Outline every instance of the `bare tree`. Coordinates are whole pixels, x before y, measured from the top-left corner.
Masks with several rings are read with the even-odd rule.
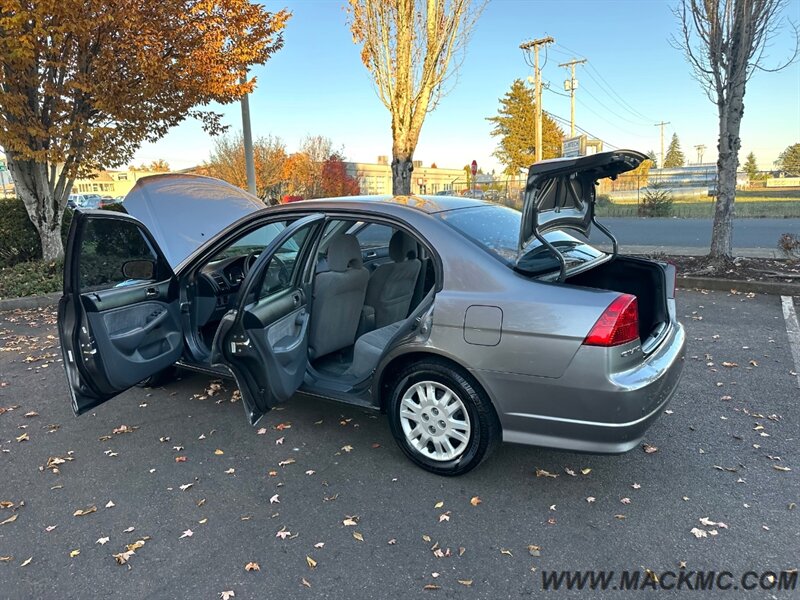
[[[425,115],[434,109],[441,98],[448,90],[444,84],[453,80],[463,60],[467,42],[485,3],[479,0],[349,0],[353,41],[362,45],[362,61],[373,77],[379,98],[390,111],[392,118],[392,156],[393,194],[410,194],[413,157]]]
[[[710,100],[717,105],[719,118],[717,174],[717,194],[709,258],[713,261],[725,261],[732,257],[732,223],[739,149],[742,144],[739,135],[744,109],[744,96],[747,82],[756,70],[773,71],[785,68],[797,57],[799,39],[797,28],[790,23],[794,34],[795,50],[791,57],[783,64],[770,69],[764,67],[765,49],[784,24],[781,14],[787,0],[681,0],[675,11],[681,25],[680,37],[672,40],[675,46],[683,50],[696,78],[704,88]]]

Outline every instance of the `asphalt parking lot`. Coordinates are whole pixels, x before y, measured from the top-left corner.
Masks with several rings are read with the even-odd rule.
[[[725,570],[734,574],[797,569],[800,552],[800,392],[779,297],[679,290],[679,315],[689,332],[686,365],[678,393],[645,438],[651,452],[638,448],[622,456],[593,456],[505,444],[477,470],[456,479],[439,478],[414,467],[396,447],[383,415],[300,396],[250,428],[230,382],[214,385],[209,377],[190,375],[163,388],[131,390],[78,419],[71,414],[51,309],[0,314],[0,512],[0,598],[216,598],[232,590],[236,598],[485,598],[559,596],[559,592],[542,592],[542,572],[550,570]],[[797,590],[703,591],[702,597],[798,597]],[[622,592],[608,590],[608,597],[626,597]]]

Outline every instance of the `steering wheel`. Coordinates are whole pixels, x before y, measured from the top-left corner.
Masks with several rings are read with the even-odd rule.
[[[257,260],[260,255],[261,251],[254,251],[247,254],[244,260],[243,265],[243,274],[247,275]]]
[[[277,255],[273,255],[271,259],[264,277],[264,282],[263,287],[270,289],[287,286],[291,279],[291,272],[284,263]],[[253,267],[260,256],[261,251],[256,251],[249,253],[245,259],[243,269],[246,276]]]

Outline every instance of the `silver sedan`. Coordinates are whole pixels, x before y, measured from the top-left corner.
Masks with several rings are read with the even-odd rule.
[[[400,449],[416,464],[439,475],[459,475],[479,465],[501,441],[600,453],[621,453],[636,446],[672,396],[682,371],[685,335],[675,313],[675,271],[671,265],[618,254],[613,236],[594,218],[595,181],[636,168],[645,157],[634,151],[616,151],[579,158],[539,162],[530,169],[522,212],[478,199],[435,196],[337,198],[270,207],[227,183],[198,176],[163,174],[141,179],[125,199],[122,211],[78,211],[73,218],[66,255],[64,293],[59,306],[59,328],[73,409],[81,415],[139,382],[167,381],[176,366],[235,378],[250,423],[299,392],[385,412]],[[614,250],[605,253],[586,242],[592,224],[608,234]]]

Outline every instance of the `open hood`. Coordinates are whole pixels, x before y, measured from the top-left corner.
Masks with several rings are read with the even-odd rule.
[[[598,180],[607,177],[614,179],[620,174],[637,168],[648,156],[634,150],[617,150],[582,157],[545,160],[534,164],[529,169],[524,199],[518,249],[518,256],[522,256],[522,249],[534,238],[539,238],[543,233],[556,229],[572,229],[588,237],[594,217],[595,185]]]
[[[123,207],[128,213],[143,223],[153,236],[173,269],[200,246],[229,225],[252,212],[266,208],[261,200],[239,188],[220,180],[202,176],[183,174],[162,174],[144,177],[139,180],[123,201]]]

